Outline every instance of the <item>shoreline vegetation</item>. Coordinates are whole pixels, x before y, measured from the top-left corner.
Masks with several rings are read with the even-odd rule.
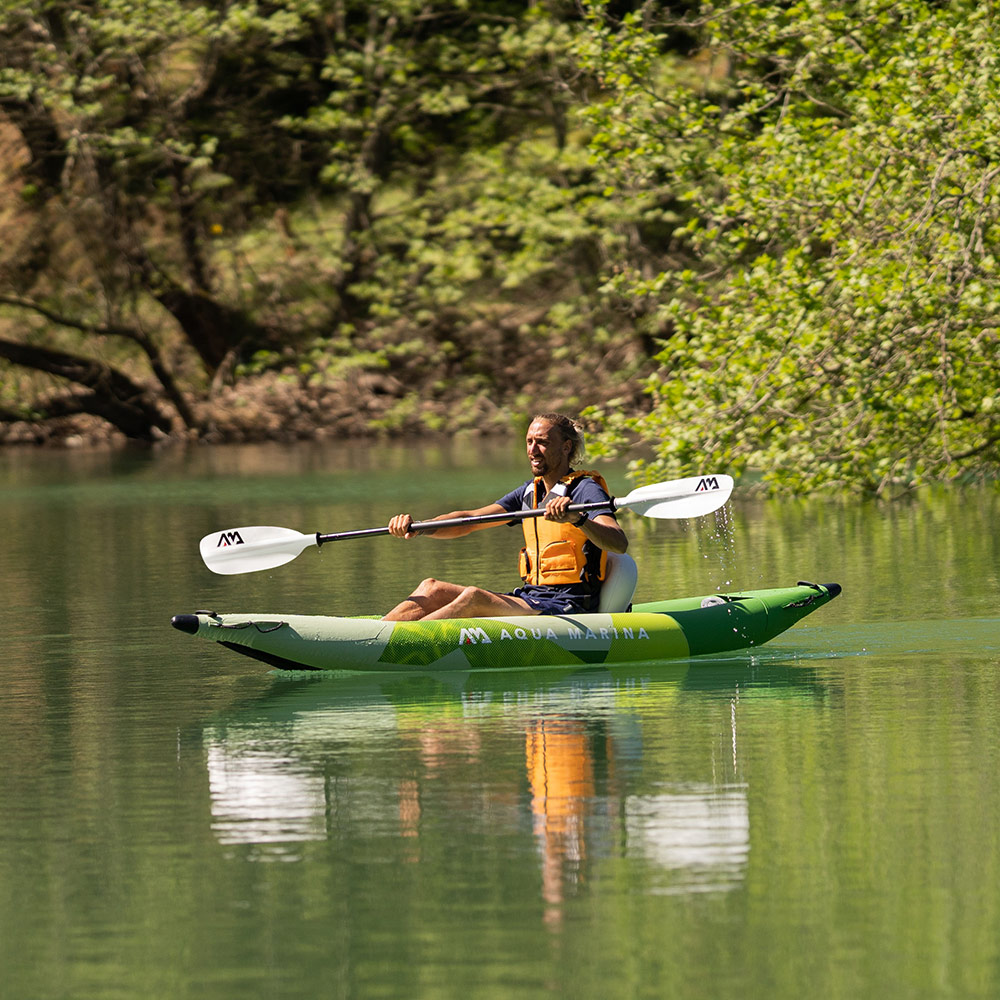
[[[487,398],[415,402],[391,391],[398,387],[384,379],[361,379],[351,385],[319,389],[299,386],[290,376],[259,376],[230,387],[200,407],[202,428],[195,432],[168,435],[142,446],[167,447],[185,441],[214,445],[342,439],[391,439],[472,433],[499,438],[516,435],[528,414],[503,410]],[[57,449],[127,447],[130,439],[107,422],[93,415],[80,415],[41,422],[15,421],[0,426],[0,448],[37,447]]]
[[[856,0],[846,4],[627,0],[334,0],[327,4],[124,0],[112,7],[25,1],[0,12],[0,446],[144,445],[516,431],[534,411],[558,409],[581,415],[599,454],[639,453],[637,480],[675,478],[710,464],[738,475],[755,470],[774,492],[847,491],[883,497],[933,481],[997,478],[1000,468],[1000,51],[991,4]]]

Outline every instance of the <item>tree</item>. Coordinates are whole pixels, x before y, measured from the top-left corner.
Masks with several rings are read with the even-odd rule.
[[[590,2],[591,32],[584,58],[608,83],[607,99],[589,111],[597,127],[592,146],[609,183],[638,193],[666,183],[685,206],[673,236],[689,255],[689,265],[642,275],[632,266],[608,286],[632,302],[660,343],[660,370],[647,382],[651,411],[636,419],[614,421],[609,441],[623,433],[651,441],[655,454],[647,475],[722,463],[735,471],[756,470],[776,488],[853,487],[876,493],[938,479],[996,473],[1000,464],[1000,366],[996,365],[999,300],[997,255],[1000,160],[996,28],[991,4],[868,0],[836,5],[804,0],[790,4],[704,4],[684,22],[650,17],[654,4],[614,25]],[[663,39],[682,28],[698,37],[698,57],[679,68]]]
[[[231,7],[225,11],[173,2],[77,3],[61,7],[29,0],[4,4],[0,24],[4,60],[0,72],[0,110],[21,141],[21,208],[0,261],[0,292],[17,340],[4,342],[0,355],[17,364],[58,375],[83,387],[26,407],[43,413],[92,412],[108,420],[129,437],[150,438],[172,426],[157,397],[189,426],[196,422],[164,360],[178,340],[196,353],[210,375],[242,345],[266,342],[274,332],[245,305],[228,300],[207,248],[213,228],[240,206],[237,198],[218,198],[233,181],[218,165],[231,166],[237,157],[218,154],[219,138],[204,128],[204,107],[224,101],[223,66],[237,45],[246,46],[249,62],[276,37],[262,17],[238,28],[249,8]],[[108,336],[124,337],[141,351],[119,350],[117,378],[92,379],[94,337],[106,343]],[[149,385],[127,395],[147,400],[139,410],[124,414],[113,387],[124,379],[146,381],[150,373],[159,381],[159,393]],[[276,131],[251,120],[250,127],[260,147]],[[146,372],[136,367],[141,358],[150,364]],[[63,360],[52,365],[54,350]]]
[[[505,254],[522,276],[540,272],[546,245],[558,245],[575,254],[589,236],[543,229],[523,207],[533,188],[523,177],[504,190],[519,221],[501,223],[459,203],[460,193],[477,197],[462,174],[468,162],[501,176],[523,137],[549,131],[554,149],[566,146],[571,40],[579,19],[574,4],[553,0],[529,7],[513,0],[358,0],[207,3],[79,0],[61,7],[34,0],[8,0],[0,10],[0,112],[19,139],[22,204],[14,239],[0,254],[0,294],[13,348],[0,354],[20,364],[51,372],[47,350],[73,354],[77,363],[59,367],[64,378],[86,371],[92,352],[116,343],[121,372],[145,384],[156,407],[169,408],[187,427],[199,427],[197,407],[185,404],[185,391],[200,385],[191,353],[203,369],[202,386],[265,347],[277,358],[318,338],[319,348],[400,358],[414,334],[387,327],[414,310],[432,317],[419,331],[452,346],[459,321],[445,318],[483,269]],[[547,153],[527,158],[546,165],[539,208],[581,200]],[[252,254],[268,244],[289,243],[289,260],[269,260],[265,274]],[[441,263],[455,245],[466,285],[456,297],[454,271]],[[102,383],[69,393],[80,407],[100,393]],[[29,407],[36,412],[57,409],[47,398]],[[479,230],[474,242],[457,235],[463,227]],[[160,421],[151,419],[145,436],[161,434]],[[290,218],[310,220],[308,236]],[[133,421],[118,426],[133,437]]]

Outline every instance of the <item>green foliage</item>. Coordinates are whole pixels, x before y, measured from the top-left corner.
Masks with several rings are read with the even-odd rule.
[[[606,424],[605,449],[647,446],[650,477],[711,466],[759,473],[776,488],[847,487],[879,492],[932,479],[995,473],[1000,463],[1000,378],[997,365],[998,60],[993,4],[873,0],[745,4],[483,0],[279,0],[268,5],[136,0],[55,5],[37,0],[9,0],[0,7],[0,138],[19,136],[17,167],[0,166],[0,183],[15,194],[0,250],[1,332],[28,342],[149,372],[188,428],[202,426],[184,402],[227,379],[289,379],[305,393],[364,383],[387,399],[372,410],[371,425],[391,430],[476,424],[487,411],[499,422],[536,405],[583,407]]]
[[[879,492],[932,479],[996,473],[1000,460],[997,259],[1000,143],[996,29],[990,5],[863,2],[831,5],[816,1],[785,4],[702,5],[700,77],[686,80],[662,49],[668,23],[607,25],[592,3],[593,35],[585,57],[610,83],[607,99],[589,110],[596,124],[594,157],[611,184],[639,192],[656,190],[668,178],[687,218],[674,235],[691,250],[691,265],[646,276],[628,269],[614,282],[614,291],[644,305],[646,325],[661,338],[660,369],[646,384],[652,407],[646,416],[619,422],[612,436],[631,432],[654,445],[648,475],[706,465],[758,470],[777,488],[852,487]]]
[[[453,403],[465,394],[485,399],[520,389],[522,364],[539,374],[531,391],[575,393],[574,378],[548,364],[545,355],[585,357],[591,330],[608,339],[594,296],[603,256],[618,238],[571,127],[573,45],[582,27],[574,5],[555,0],[526,7],[515,0],[393,0],[214,4],[127,0],[59,8],[28,0],[6,6],[0,18],[6,65],[0,67],[0,100],[12,108],[31,163],[43,161],[31,138],[47,132],[52,169],[18,188],[33,191],[29,234],[60,229],[60,243],[7,299],[12,309],[34,310],[65,330],[94,330],[101,314],[177,354],[187,343],[206,370],[200,381],[182,361],[189,389],[200,389],[220,373],[243,379],[290,367],[307,387],[349,376],[351,368],[391,372],[406,390]],[[43,259],[27,241],[7,257]]]

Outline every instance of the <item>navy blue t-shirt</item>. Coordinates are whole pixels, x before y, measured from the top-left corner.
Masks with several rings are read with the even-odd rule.
[[[582,583],[563,585],[525,585],[511,592],[544,613],[552,614],[583,613],[596,611],[599,598],[599,587],[595,590],[589,584]],[[587,511],[589,517],[604,515],[614,516],[615,512],[609,496],[597,482],[587,476],[575,482],[569,492],[572,503],[606,503],[608,506]],[[524,496],[528,492],[529,502],[534,498],[534,480],[530,479],[495,502],[504,509],[512,513],[524,509]],[[522,524],[519,520],[510,522],[515,525]]]
[[[606,514],[611,516],[615,513],[610,501],[610,497],[598,483],[589,477],[584,477],[573,484],[570,494],[573,503],[588,503],[607,502],[607,509],[596,509],[587,512],[590,517]],[[530,479],[517,488],[496,501],[503,509],[512,512],[521,510],[524,506],[523,498],[526,492],[533,498],[534,480]]]

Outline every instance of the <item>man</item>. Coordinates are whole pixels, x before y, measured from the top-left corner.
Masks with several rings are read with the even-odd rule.
[[[521,554],[521,575],[526,584],[507,595],[429,578],[422,581],[415,591],[385,616],[386,620],[405,621],[467,617],[583,613],[597,610],[606,552],[625,553],[629,541],[617,523],[606,487],[596,473],[574,473],[571,466],[583,442],[575,422],[557,413],[535,415],[526,433],[526,450],[533,478],[492,504],[470,511],[456,511],[437,516],[434,520],[458,518],[544,507],[545,515],[522,520],[526,545]],[[456,538],[487,527],[510,522],[495,521],[420,532],[438,538]],[[389,533],[408,540],[418,535],[410,530],[413,520],[409,514],[398,514],[389,521]],[[569,512],[571,503],[607,502],[607,509]]]

